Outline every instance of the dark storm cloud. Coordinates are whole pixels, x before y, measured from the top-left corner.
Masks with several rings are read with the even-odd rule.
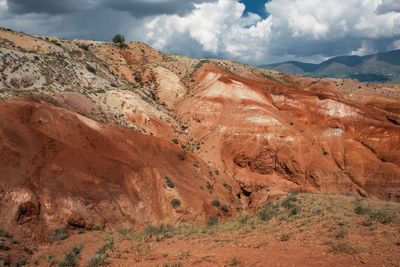
[[[79,10],[84,5],[86,5],[87,1],[81,0],[60,1],[54,0],[7,0],[8,7],[11,13],[19,14],[38,13],[57,14],[70,13],[74,11]]]
[[[207,2],[213,2],[213,0],[196,0],[192,1],[182,0],[170,0],[166,1],[160,0],[152,0],[148,1],[142,0],[117,0],[119,1],[111,0],[104,0],[103,5],[116,10],[123,11],[127,11],[136,17],[142,17],[151,15],[164,14],[175,14],[182,15],[190,11],[194,8],[194,4],[198,3]]]
[[[215,0],[194,0],[190,1],[184,0],[109,0],[70,0],[66,1],[54,0],[7,0],[8,7],[12,13],[17,14],[39,13],[54,14],[64,14],[76,12],[84,10],[99,9],[109,8],[120,11],[126,11],[136,17],[141,17],[153,15],[168,14],[183,14],[193,9],[195,3],[210,2]]]

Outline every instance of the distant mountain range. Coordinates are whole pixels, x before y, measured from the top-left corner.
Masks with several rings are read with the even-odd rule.
[[[396,50],[392,51],[370,55],[362,56],[340,56],[332,58],[319,64],[305,63],[296,61],[292,61],[258,66],[264,68],[271,69],[282,72],[297,75],[316,77],[324,77],[347,78],[354,79],[363,82],[375,82],[400,83],[400,50]]]

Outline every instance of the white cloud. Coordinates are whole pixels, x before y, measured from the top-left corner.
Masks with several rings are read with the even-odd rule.
[[[362,42],[362,46],[356,50],[351,52],[351,55],[364,56],[364,55],[373,54],[375,52],[370,42],[364,41]]]
[[[186,44],[188,40],[182,42],[182,39],[191,39],[198,43],[204,51],[216,55],[232,56],[236,58],[244,59],[254,55],[259,49],[254,49],[256,44],[260,45],[268,40],[269,34],[270,19],[262,20],[259,15],[251,13],[244,17],[243,13],[245,9],[245,5],[236,1],[228,0],[219,0],[218,2],[210,3],[196,4],[194,10],[185,16],[167,15],[155,18],[145,26],[147,31],[146,40],[151,45],[158,49],[163,49],[174,44],[179,46],[179,42]]]
[[[340,54],[362,54],[374,51],[374,46],[381,38],[400,38],[400,14],[398,1],[392,0],[274,0],[266,2],[265,6],[270,16],[264,19],[255,14],[244,17],[244,5],[235,0],[220,0],[216,2],[197,4],[194,10],[184,16],[172,15],[166,15],[155,18],[145,25],[147,33],[145,40],[158,49],[168,51],[172,48],[176,51],[180,44],[187,45],[188,41],[197,43],[204,52],[217,56],[227,57],[258,64],[267,61],[273,61],[279,58],[308,57],[313,60]]]
[[[392,45],[388,48],[391,49],[395,50],[400,49],[400,39],[396,40],[391,44]]]
[[[109,40],[113,34],[120,32],[125,34],[127,40],[139,40],[165,52],[176,53],[194,57],[220,57],[234,59],[253,64],[261,64],[287,60],[317,61],[337,55],[371,53],[399,47],[400,33],[400,0],[277,0],[265,1],[265,7],[269,15],[266,19],[254,13],[244,13],[246,7],[237,0],[154,0],[150,1],[140,0],[75,0],[70,2],[43,0],[33,2],[26,0],[0,0],[0,26],[35,34],[55,35],[65,38],[80,38]],[[11,3],[17,4],[24,3],[25,13],[13,13]],[[48,12],[31,13],[34,6],[42,12],[44,7]],[[39,5],[52,2],[53,6]],[[71,7],[67,11],[59,6]],[[87,3],[78,6],[75,3]],[[57,12],[50,13],[55,8]]]

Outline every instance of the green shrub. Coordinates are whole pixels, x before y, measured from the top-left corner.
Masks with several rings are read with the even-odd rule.
[[[94,267],[106,265],[108,264],[107,260],[108,256],[107,252],[108,250],[113,251],[114,249],[114,240],[111,240],[98,249],[95,255],[90,257],[88,261],[88,267]]]
[[[59,266],[63,267],[64,266],[78,266],[78,262],[81,256],[81,251],[83,248],[83,246],[79,247],[71,247],[69,251],[65,256],[63,260],[59,263]]]
[[[360,248],[353,247],[349,242],[345,241],[341,241],[336,244],[333,244],[330,250],[330,252],[339,253],[354,254],[358,253],[362,251]]]
[[[213,206],[218,207],[220,206],[220,201],[218,199],[214,199],[211,203]]]
[[[230,206],[225,204],[226,205],[222,205],[221,208],[222,211],[227,212],[230,210]]]
[[[354,208],[354,212],[359,215],[361,215],[369,213],[371,210],[371,208],[363,206],[364,205],[358,205]]]
[[[133,229],[129,228],[121,228],[117,230],[117,231],[119,235],[120,240],[130,240],[132,239],[133,231],[134,233]]]
[[[87,70],[92,73],[96,74],[96,69],[90,65],[88,64],[87,63],[86,68]]]
[[[219,217],[217,216],[213,216],[209,217],[209,218],[207,222],[207,226],[211,227],[217,225],[219,221]]]
[[[289,196],[288,195],[284,201],[282,201],[281,206],[286,208],[290,210],[291,209],[295,207],[294,201],[295,203],[297,200],[296,196],[290,195]]]
[[[157,226],[149,225],[146,228],[143,232],[139,234],[139,239],[145,239],[143,240],[147,241],[151,240],[155,235],[157,242],[166,238],[170,238],[174,236],[176,231],[171,225],[167,224],[167,225],[162,224]]]
[[[82,49],[86,51],[90,50],[89,49],[89,46],[85,44],[78,44],[77,46]]]
[[[100,266],[107,265],[107,261],[108,255],[104,253],[103,254],[99,254],[97,252],[95,255],[90,257],[88,261],[88,267],[95,267]]]
[[[96,225],[90,230],[95,231],[100,231],[104,229],[100,226],[98,225]]]
[[[289,216],[293,216],[299,214],[301,212],[301,208],[295,205],[290,209],[289,214]]]
[[[378,221],[381,223],[385,224],[393,222],[397,216],[396,216],[395,212],[388,210],[378,210],[370,213],[370,218]]]
[[[165,176],[164,178],[166,181],[168,187],[173,188],[175,187],[174,183],[170,180],[168,176]]]
[[[112,41],[116,44],[121,44],[125,42],[125,38],[124,35],[120,34],[116,34],[112,39]]]
[[[177,144],[180,142],[176,139],[172,139],[172,143],[173,141],[176,145]]]
[[[264,221],[268,221],[275,217],[278,213],[278,209],[272,204],[268,204],[266,207],[259,212],[257,214],[260,220]]]
[[[114,240],[111,240],[105,244],[97,250],[98,255],[99,254],[103,254],[107,252],[107,250],[113,251],[114,249]]]
[[[174,199],[171,200],[171,204],[173,208],[175,208],[181,205],[181,203],[179,199],[174,198]]]
[[[240,217],[239,218],[239,223],[241,226],[245,225],[249,222],[250,218],[250,217],[249,215],[245,215]]]
[[[69,233],[66,227],[61,227],[63,228],[58,228],[53,230],[52,235],[50,239],[50,241],[59,241],[67,239],[69,237]]]

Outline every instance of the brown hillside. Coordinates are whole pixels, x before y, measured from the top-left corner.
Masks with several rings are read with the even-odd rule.
[[[314,79],[294,76],[254,67],[228,60],[196,59],[161,53],[142,43],[128,43],[124,49],[111,43],[79,40],[67,41],[51,37],[31,36],[0,28],[0,211],[2,215],[0,227],[25,245],[43,244],[56,228],[114,229],[124,226],[137,229],[149,224],[169,223],[173,224],[205,222],[211,215],[226,218],[233,215],[252,214],[260,207],[292,191],[334,194],[347,194],[389,201],[400,201],[400,91],[397,85],[369,84],[340,79]]]

